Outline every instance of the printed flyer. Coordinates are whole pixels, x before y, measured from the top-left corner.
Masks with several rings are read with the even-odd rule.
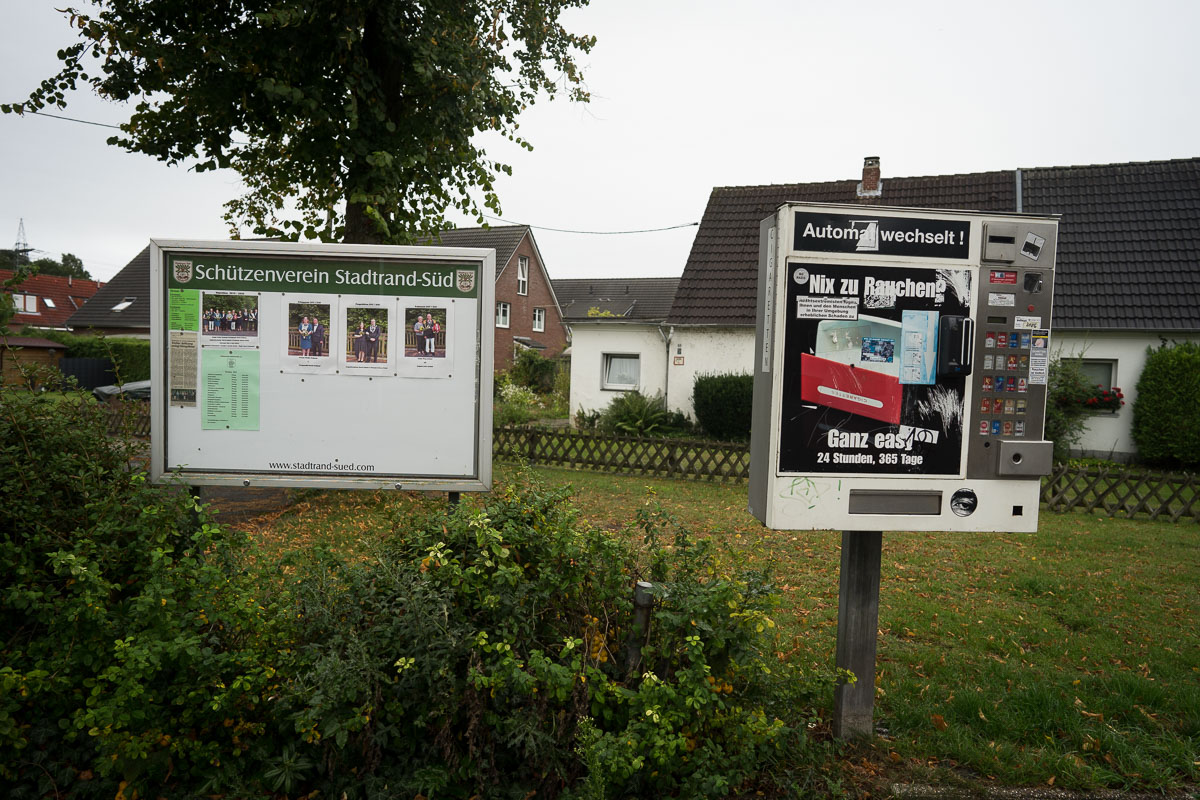
[[[837,265],[789,264],[786,294],[779,472],[865,474],[957,474],[961,471],[965,396],[972,349],[971,272],[967,269]]]

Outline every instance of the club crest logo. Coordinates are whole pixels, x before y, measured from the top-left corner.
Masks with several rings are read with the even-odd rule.
[[[459,291],[467,294],[475,289],[476,274],[474,270],[456,270],[456,285]]]
[[[183,284],[189,283],[193,275],[193,261],[175,261],[173,264],[173,274],[176,282]]]

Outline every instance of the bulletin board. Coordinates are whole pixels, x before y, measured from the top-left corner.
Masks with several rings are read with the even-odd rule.
[[[466,491],[490,489],[495,253],[482,249],[173,240],[152,240],[152,478],[193,484]]]

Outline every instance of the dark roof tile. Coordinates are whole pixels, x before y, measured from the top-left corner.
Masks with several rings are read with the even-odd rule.
[[[661,321],[665,319],[671,307],[680,278],[601,278],[597,279],[561,279],[553,281],[554,290],[562,309],[564,320],[577,321],[589,319],[588,310],[595,308],[628,320]]]
[[[1022,169],[1022,212],[1060,215],[1054,320],[1058,329],[1152,329],[1200,330],[1200,158],[1166,161],[1089,166]],[[857,181],[714,188],[698,230],[668,320],[674,324],[727,324],[732,320],[752,320],[755,314],[759,223],[787,201],[828,202],[1000,212],[1016,212],[1016,170],[882,180],[882,196],[862,200],[856,196]]]

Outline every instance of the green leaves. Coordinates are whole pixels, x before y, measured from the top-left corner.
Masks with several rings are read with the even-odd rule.
[[[401,0],[354,4],[333,0],[242,0],[236,3],[198,5],[187,0],[101,0],[96,16],[66,12],[82,41],[58,52],[61,68],[21,102],[0,106],[4,113],[35,111],[49,104],[65,107],[66,93],[82,82],[100,95],[118,101],[141,98],[133,118],[110,143],[175,164],[199,160],[198,171],[226,165],[241,174],[247,192],[226,204],[226,218],[234,231],[247,227],[254,235],[278,236],[289,220],[301,222],[300,233],[307,238],[406,243],[444,228],[446,209],[459,206],[481,214],[476,196],[482,194],[484,207],[499,212],[491,187],[494,177],[510,168],[488,158],[473,142],[476,132],[495,130],[512,137],[518,114],[542,92],[554,95],[560,75],[564,85],[579,86],[582,78],[573,58],[593,47],[594,38],[569,34],[557,21],[564,10],[585,4],[579,0],[436,0],[417,11]],[[100,60],[100,75],[88,76],[80,62],[87,51]],[[586,93],[575,90],[571,97],[586,101]]]

